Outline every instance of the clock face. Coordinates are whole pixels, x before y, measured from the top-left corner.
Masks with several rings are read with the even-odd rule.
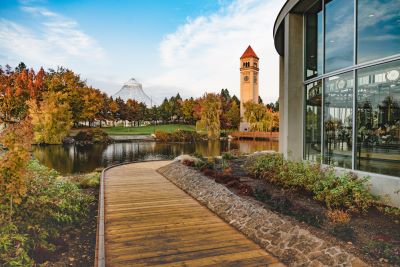
[[[247,75],[245,76],[244,77],[244,81],[247,81],[245,82],[249,81],[249,77]]]

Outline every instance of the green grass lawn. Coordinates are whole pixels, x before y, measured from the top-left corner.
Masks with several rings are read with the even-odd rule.
[[[148,126],[132,127],[124,127],[120,126],[116,127],[102,128],[104,131],[110,135],[149,135],[153,133],[155,132],[153,131],[173,132],[178,129],[182,130],[195,131],[195,126],[191,125],[175,124],[168,124],[166,125],[155,125],[157,126],[152,125]]]

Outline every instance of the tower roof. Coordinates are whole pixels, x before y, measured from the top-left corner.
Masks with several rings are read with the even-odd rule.
[[[248,47],[240,58],[240,59],[245,58],[254,57],[258,59],[259,59],[257,55],[255,53],[251,46],[249,45]]]

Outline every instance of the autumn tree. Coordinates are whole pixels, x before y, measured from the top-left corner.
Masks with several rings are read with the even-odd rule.
[[[273,111],[262,104],[255,103],[251,101],[244,104],[245,111],[244,116],[247,122],[249,123],[251,131],[271,131],[279,125],[279,114]]]
[[[25,63],[20,63],[18,67],[14,71],[7,65],[4,71],[0,66],[0,122],[7,124],[17,122],[25,118],[28,108],[26,101],[32,97],[36,97],[35,93],[41,85],[40,82],[41,76],[35,75],[34,71],[26,69]]]
[[[81,89],[83,93],[83,107],[81,117],[82,115],[82,119],[86,120],[89,122],[89,126],[92,126],[95,119],[101,119],[101,115],[100,117],[99,114],[104,105],[104,101],[105,101],[100,91],[96,89],[86,87],[82,89]]]
[[[228,128],[235,129],[236,129],[239,127],[241,118],[240,117],[240,108],[236,101],[231,101],[229,110],[228,110],[225,115],[227,126],[228,124]]]
[[[208,138],[212,139],[216,139],[220,137],[220,124],[221,102],[219,94],[210,93],[206,93],[201,100],[201,119],[200,123],[204,124],[207,130]]]
[[[66,100],[67,96],[61,92],[48,92],[43,95],[43,100],[38,104],[34,101],[31,100],[28,102],[29,106],[29,112],[32,120],[34,135],[34,141],[39,144],[43,143],[48,144],[60,144],[64,138],[68,135],[72,125],[72,117],[69,105]]]
[[[131,126],[133,126],[132,124],[139,119],[140,104],[135,100],[131,99],[127,99],[129,100],[126,103],[126,118],[131,124]]]
[[[191,98],[187,99],[184,100],[182,106],[182,116],[185,122],[188,123],[194,123],[195,119],[195,107],[197,103],[193,98],[192,96]]]
[[[18,123],[12,124],[3,131],[0,136],[0,142],[5,150],[2,154],[0,150],[0,204],[10,204],[10,210],[12,211],[13,204],[17,204],[21,203],[22,197],[27,193],[27,182],[29,178],[27,167],[28,162],[30,158],[30,152],[32,136],[32,131],[30,119],[28,118]],[[10,218],[12,213],[10,211],[10,216]]]
[[[85,120],[84,113],[85,104],[84,97],[86,92],[85,87],[86,86],[85,82],[81,80],[79,75],[76,74],[71,70],[60,67],[56,70],[50,69],[46,76],[45,80],[45,84],[47,91],[65,94],[66,98],[65,99],[69,106],[74,124],[77,126],[79,122]]]

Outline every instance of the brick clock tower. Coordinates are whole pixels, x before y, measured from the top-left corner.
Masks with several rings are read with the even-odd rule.
[[[240,124],[239,131],[249,131],[249,124],[245,121],[244,116],[245,108],[244,110],[243,104],[249,101],[253,101],[254,103],[258,103],[259,91],[258,75],[259,71],[258,65],[259,59],[251,47],[252,46],[248,46],[248,47],[240,58],[240,115],[242,119]]]

